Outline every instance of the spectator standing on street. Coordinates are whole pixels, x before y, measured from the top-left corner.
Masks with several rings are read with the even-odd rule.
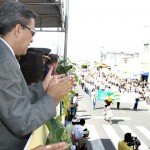
[[[92,89],[91,95],[91,99],[93,107],[93,111],[95,108],[97,95],[95,89]]]
[[[81,86],[83,90],[85,85],[84,75],[82,75],[81,83],[82,81]]]
[[[72,111],[71,113],[74,117],[76,114],[76,112],[78,108],[78,93],[75,93],[73,99],[73,101],[72,106],[73,104],[72,108],[71,112]]]
[[[72,123],[67,125],[65,128],[65,129],[67,136],[67,143],[71,145],[72,145],[72,133],[73,129],[76,124],[77,120],[78,119],[74,118],[72,119]]]
[[[150,89],[147,89],[144,95],[145,97],[146,103],[149,104],[150,104]]]
[[[135,91],[135,103],[133,109],[133,110],[137,110],[138,105],[140,98],[141,95],[139,91]]]

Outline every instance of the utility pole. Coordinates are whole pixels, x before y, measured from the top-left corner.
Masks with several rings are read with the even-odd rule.
[[[68,39],[68,24],[69,10],[69,0],[66,0],[66,8],[65,21],[65,38],[64,51],[64,61],[65,59],[64,66],[66,63],[67,57],[67,53]]]

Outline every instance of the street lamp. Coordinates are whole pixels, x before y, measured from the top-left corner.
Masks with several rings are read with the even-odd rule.
[[[100,50],[100,62],[102,63],[103,62],[103,58],[104,54],[103,51],[103,45]]]

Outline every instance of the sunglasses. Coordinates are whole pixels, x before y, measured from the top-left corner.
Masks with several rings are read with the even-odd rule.
[[[36,31],[26,26],[21,24],[21,26],[29,30],[30,30],[30,31],[32,35],[32,38],[36,33]]]

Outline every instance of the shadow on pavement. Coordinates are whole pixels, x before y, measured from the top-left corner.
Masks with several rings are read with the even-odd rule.
[[[101,141],[105,149],[106,150],[116,150],[110,139],[101,139]],[[99,148],[99,150],[100,150],[100,149]]]
[[[81,96],[79,95],[78,97],[79,99],[82,98],[80,99],[85,98],[82,94]]]
[[[86,120],[91,119],[91,115],[81,115],[77,117],[80,119],[85,119]]]
[[[94,108],[94,110],[99,109],[104,109],[104,107],[97,107],[99,108]]]
[[[134,110],[130,108],[120,108],[119,111],[123,110],[132,111],[148,111],[148,109],[140,109]],[[115,108],[110,108],[113,110],[118,110]]]
[[[90,150],[116,150],[112,143],[110,139],[98,139],[90,141],[89,141],[87,145],[87,149]]]
[[[123,119],[113,120],[112,118],[112,124],[117,124],[122,121],[125,121]]]
[[[88,112],[85,110],[77,110],[77,112]]]

